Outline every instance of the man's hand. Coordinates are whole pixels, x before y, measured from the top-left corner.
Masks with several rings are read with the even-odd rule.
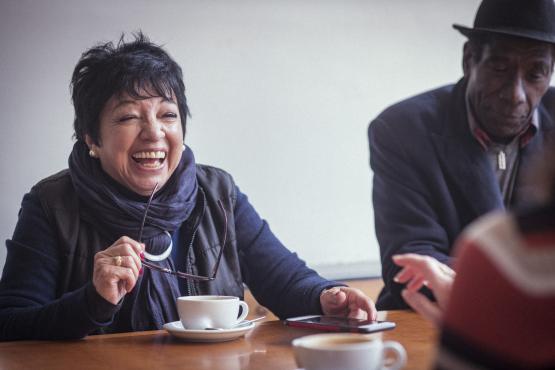
[[[360,290],[355,288],[340,286],[342,287],[335,287],[321,291],[320,300],[322,310],[325,315],[346,316],[350,318],[367,319],[376,320],[377,316],[377,312],[374,304],[371,299]]]
[[[427,319],[438,325],[441,321],[453,283],[455,276],[455,272],[446,265],[431,257],[415,254],[393,255],[393,261],[403,269],[395,276],[394,281],[398,283],[407,284],[405,289],[401,293],[407,304]],[[438,303],[431,301],[425,296],[417,291],[423,286],[427,286],[433,293]]]

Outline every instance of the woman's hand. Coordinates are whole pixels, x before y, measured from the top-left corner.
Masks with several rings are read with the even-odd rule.
[[[320,301],[323,313],[326,315],[345,316],[352,318],[376,320],[377,316],[377,312],[374,304],[371,299],[364,294],[361,290],[354,288],[341,286],[323,290],[320,296]]]
[[[394,281],[402,284],[407,283],[406,288],[402,291],[402,295],[407,304],[427,319],[438,325],[442,318],[453,283],[456,274],[451,268],[432,257],[414,254],[393,255],[393,262],[402,267],[402,270],[395,276]],[[425,296],[417,291],[423,286],[427,286],[433,293],[437,302],[432,302]]]
[[[141,255],[144,250],[144,244],[138,242],[124,235],[106,249],[95,254],[94,261],[93,280],[93,284],[97,292],[105,299],[114,305],[118,303],[122,297],[133,289],[141,270]]]

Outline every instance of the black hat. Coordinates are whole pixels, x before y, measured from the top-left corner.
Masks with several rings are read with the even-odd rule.
[[[483,0],[477,11],[473,28],[469,28],[461,25],[453,24],[453,27],[468,37],[478,34],[491,33],[521,37],[529,39],[551,43],[555,43],[555,5],[554,0]]]

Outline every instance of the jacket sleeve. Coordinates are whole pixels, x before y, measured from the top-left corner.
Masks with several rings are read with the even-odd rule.
[[[378,309],[391,309],[407,307],[400,295],[403,286],[394,282],[393,278],[400,269],[391,260],[392,255],[404,253],[414,253],[431,256],[444,263],[451,264],[452,260],[449,254],[451,245],[446,231],[442,225],[438,211],[438,200],[432,190],[434,180],[427,166],[427,157],[434,155],[432,150],[421,137],[412,137],[413,133],[400,131],[397,124],[396,129],[379,117],[370,124],[368,132],[370,151],[370,164],[374,174],[373,181],[373,199],[376,233],[380,248],[382,267],[382,274],[385,286],[377,305]]]
[[[73,339],[82,338],[97,327],[110,324],[113,316],[118,307],[104,300],[96,291],[91,282],[72,292],[60,293],[57,289],[60,267],[56,236],[51,227],[36,195],[32,192],[24,196],[17,224],[12,239],[6,241],[7,256],[0,284],[0,340],[45,339]]]
[[[247,196],[237,189],[237,199],[235,209],[236,231],[242,275],[246,284],[251,290],[258,302],[268,308],[280,318],[322,313],[319,298],[320,294],[324,289],[334,286],[340,286],[344,284],[326,280],[318,275],[315,271],[307,267],[304,261],[284,246],[271,231],[268,223],[259,216],[248,200]]]

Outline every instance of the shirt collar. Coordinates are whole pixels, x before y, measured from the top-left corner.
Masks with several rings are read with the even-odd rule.
[[[475,117],[470,105],[469,94],[468,96],[468,89],[465,98],[467,117],[471,133],[484,149],[487,150],[491,145],[493,141],[487,133],[487,132],[480,127]],[[538,110],[535,108],[529,123],[519,136],[520,146],[523,147],[529,143],[539,128],[540,124]]]

